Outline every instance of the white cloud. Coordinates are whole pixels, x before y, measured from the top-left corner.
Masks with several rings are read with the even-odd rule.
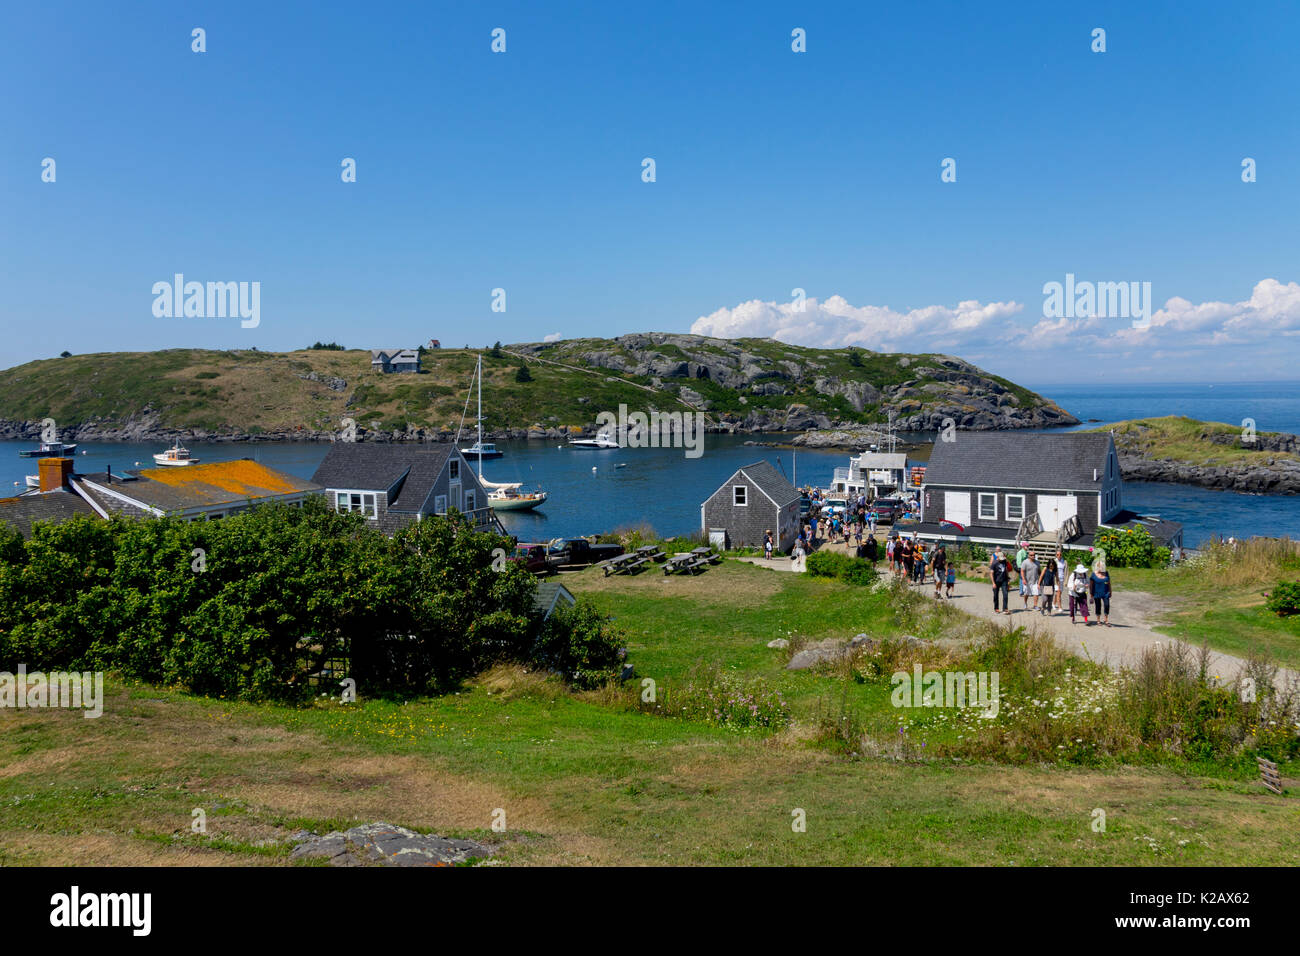
[[[1224,362],[1240,357],[1247,350],[1267,350],[1300,335],[1300,284],[1268,278],[1257,283],[1246,300],[1235,302],[1210,301],[1195,303],[1177,295],[1168,299],[1143,328],[1135,328],[1129,318],[1036,318],[1015,301],[984,303],[971,299],[952,306],[934,305],[902,312],[883,306],[853,306],[838,294],[823,301],[808,298],[799,312],[796,302],[782,303],[754,300],[698,318],[691,326],[692,333],[728,338],[769,337],[792,344],[822,348],[863,347],[879,351],[951,352],[971,360],[1006,360],[1009,355],[1068,347],[1073,357],[1103,354],[1149,363],[1155,355],[1188,362]]]
[[[561,333],[556,332],[545,335],[543,339],[543,342],[547,343],[559,341],[562,337]]]
[[[725,338],[768,337],[792,344],[824,348],[858,346],[879,351],[946,351],[964,342],[987,338],[990,329],[1002,327],[1009,318],[1024,309],[1016,302],[981,303],[975,300],[962,301],[953,307],[935,305],[903,312],[880,306],[855,307],[836,294],[822,302],[812,297],[800,302],[780,303],[754,300],[698,318],[692,325],[691,333]]]

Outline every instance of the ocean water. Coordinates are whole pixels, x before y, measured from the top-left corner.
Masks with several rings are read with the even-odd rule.
[[[848,465],[845,451],[792,451],[744,445],[745,437],[707,435],[702,457],[687,459],[681,449],[578,450],[543,441],[498,442],[506,457],[482,465],[487,479],[539,484],[552,495],[537,513],[502,513],[502,523],[523,541],[604,532],[645,522],[664,535],[687,533],[700,528],[700,504],[741,465],[764,459],[801,484],[829,485],[835,467]],[[1082,419],[1094,418],[1106,422],[1136,417],[1183,414],[1202,419],[1237,422],[1251,416],[1260,430],[1300,431],[1300,383],[1240,385],[1044,386],[1036,388]],[[1184,485],[1130,482],[1124,487],[1127,507],[1182,522],[1188,547],[1213,536],[1289,535],[1300,539],[1300,496],[1245,495]],[[255,442],[193,445],[191,452],[206,462],[250,457],[291,474],[309,479],[329,448],[324,444]],[[93,443],[80,446],[77,457],[79,471],[123,470],[152,466],[152,454],[163,449],[162,443]],[[35,473],[35,462],[17,458],[17,452],[33,443],[0,441],[0,492],[19,493],[25,474]],[[917,452],[917,460],[928,458],[928,448]],[[750,436],[758,440],[778,440],[770,436]]]
[[[1120,385],[1079,385],[1063,384],[1026,386],[1051,399],[1085,423],[1082,427],[1097,427],[1098,423],[1110,423],[1129,419],[1175,415],[1239,425],[1246,419],[1253,419],[1258,431],[1279,431],[1300,434],[1300,381],[1293,382],[1237,383],[1167,383]]]

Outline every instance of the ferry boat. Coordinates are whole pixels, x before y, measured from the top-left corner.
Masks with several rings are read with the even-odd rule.
[[[54,441],[48,442],[42,441],[37,449],[30,449],[17,452],[20,458],[28,458],[61,457],[73,454],[77,447],[76,443],[66,444],[62,442]]]
[[[165,451],[152,455],[155,463],[161,466],[186,466],[199,463],[199,459],[192,457],[186,448],[181,447],[178,440],[173,447]]]
[[[611,439],[607,431],[602,431],[594,438],[572,439],[569,442],[569,447],[591,449],[615,449],[620,447],[619,443]]]
[[[494,443],[485,443],[481,441],[476,441],[473,445],[468,448],[460,449],[462,455],[469,459],[477,459],[482,460],[495,459],[503,457],[504,453],[496,449]]]

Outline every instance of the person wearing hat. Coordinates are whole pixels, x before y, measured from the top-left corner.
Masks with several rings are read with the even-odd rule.
[[[1009,590],[1010,568],[1009,563],[1000,545],[998,545],[990,562],[989,568],[993,591],[994,613],[1010,614],[1009,601]],[[1001,598],[1001,611],[999,607],[999,594]]]
[[[1085,625],[1088,626],[1088,582],[1089,570],[1082,564],[1078,564],[1070,576],[1066,586],[1069,596],[1069,608],[1072,625],[1077,623],[1075,618],[1076,610],[1081,611]]]

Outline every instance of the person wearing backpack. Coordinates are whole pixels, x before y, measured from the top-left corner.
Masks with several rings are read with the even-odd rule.
[[[1078,564],[1069,578],[1067,586],[1069,594],[1069,608],[1072,625],[1077,623],[1075,618],[1076,610],[1081,612],[1085,625],[1088,626],[1088,569],[1082,564]]]
[[[1010,614],[1009,603],[1009,590],[1010,568],[1009,563],[1000,545],[996,548],[989,567],[993,591],[993,604],[995,613],[1001,613]],[[999,607],[999,593],[1001,597],[1001,611]]]

